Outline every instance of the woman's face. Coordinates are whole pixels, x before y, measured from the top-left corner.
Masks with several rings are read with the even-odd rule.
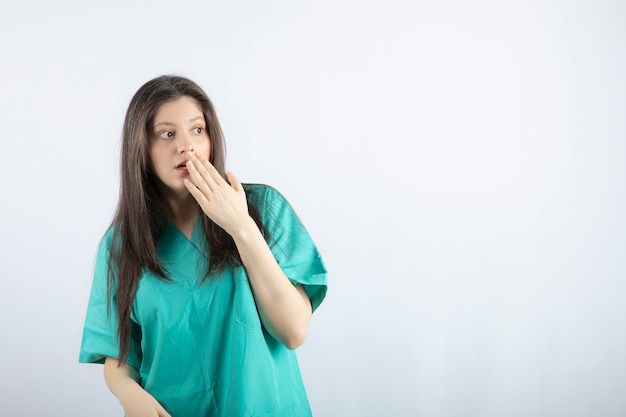
[[[189,174],[185,165],[190,158],[190,152],[199,152],[204,158],[209,159],[211,146],[202,110],[196,101],[190,97],[185,96],[178,99],[162,104],[158,110],[154,118],[150,140],[149,153],[151,168],[167,191],[176,195],[184,195],[189,194],[183,181]]]

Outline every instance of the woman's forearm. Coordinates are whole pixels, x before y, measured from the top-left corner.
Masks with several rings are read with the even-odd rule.
[[[270,249],[254,221],[250,218],[248,223],[232,235],[247,273],[261,319],[268,332],[288,348],[294,349],[304,342],[312,313],[311,303],[303,288],[294,286],[287,278],[274,257]]]
[[[118,359],[106,358],[104,366],[105,381],[111,391],[118,399],[124,410],[126,417],[141,417],[145,416],[164,417],[171,417],[156,399],[141,387],[139,383],[139,374],[137,370],[131,366],[124,363],[120,367]]]
[[[104,375],[106,384],[112,393],[122,402],[125,393],[134,388],[139,387],[139,374],[137,370],[131,366],[125,363],[118,367],[119,362],[117,359],[111,358],[106,358],[104,366]]]

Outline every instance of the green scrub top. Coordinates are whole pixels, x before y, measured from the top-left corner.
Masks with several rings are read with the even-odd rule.
[[[127,363],[139,370],[142,385],[173,417],[244,416],[312,416],[295,354],[266,332],[260,320],[247,276],[243,267],[229,268],[201,283],[206,270],[209,251],[199,219],[189,240],[169,222],[157,245],[157,254],[173,282],[163,281],[147,271],[141,277],[131,315],[131,351]],[[269,246],[282,269],[293,285],[303,285],[315,311],[325,297],[327,286],[326,268],[312,240],[288,202],[273,188],[263,185],[245,185],[248,201],[258,209],[263,223],[270,234]],[[85,363],[103,363],[106,357],[119,358],[119,348],[116,336],[117,322],[114,303],[107,317],[107,270],[113,229],[104,236],[99,248],[84,328],[79,361]]]

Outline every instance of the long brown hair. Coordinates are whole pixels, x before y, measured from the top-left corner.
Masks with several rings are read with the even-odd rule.
[[[130,351],[131,335],[130,317],[140,279],[143,271],[149,271],[161,279],[169,280],[166,270],[156,255],[157,240],[163,234],[166,219],[155,175],[151,172],[148,149],[153,120],[161,104],[186,96],[193,98],[198,104],[203,112],[211,145],[210,161],[225,179],[225,146],[223,134],[212,102],[203,90],[191,80],[179,76],[165,75],[148,81],[134,95],[127,110],[123,130],[121,154],[121,181],[118,205],[112,225],[114,229],[108,268],[108,300],[114,299],[118,318],[119,362],[126,362]],[[213,272],[221,269],[228,265],[241,265],[241,259],[231,236],[206,216],[202,216],[203,227],[210,250],[210,254],[205,279]],[[258,211],[248,203],[250,214],[265,234]]]

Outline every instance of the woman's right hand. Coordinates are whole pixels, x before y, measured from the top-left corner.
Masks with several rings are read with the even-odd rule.
[[[124,411],[126,417],[171,417],[169,413],[161,406],[155,398],[146,391],[138,384],[128,384],[120,394],[119,399]]]

